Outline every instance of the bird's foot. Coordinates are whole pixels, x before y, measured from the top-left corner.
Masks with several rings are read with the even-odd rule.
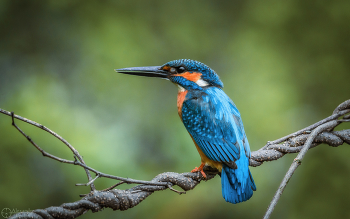
[[[198,167],[196,167],[191,171],[192,173],[197,172],[201,172],[202,175],[205,179],[206,177],[206,175],[204,171],[203,170],[204,165],[205,167],[205,163],[202,162],[200,166]]]

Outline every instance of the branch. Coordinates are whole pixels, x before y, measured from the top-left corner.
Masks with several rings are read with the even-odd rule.
[[[13,125],[45,156],[58,161],[83,167],[87,173],[89,182],[84,184],[76,184],[79,185],[91,186],[92,192],[84,196],[81,200],[71,203],[65,203],[58,207],[51,207],[44,209],[40,209],[29,212],[22,212],[14,215],[10,218],[75,218],[90,210],[95,213],[106,207],[116,210],[126,210],[135,206],[154,192],[169,189],[180,194],[193,189],[203,180],[210,180],[216,176],[217,170],[209,167],[205,167],[205,171],[207,175],[206,179],[199,173],[182,173],[182,174],[170,172],[160,174],[150,181],[137,180],[115,176],[103,173],[87,166],[77,151],[65,140],[57,134],[49,129],[35,122],[1,109],[0,112],[6,115],[12,116]],[[300,152],[296,159],[294,160],[290,169],[286,175],[270,206],[271,210],[266,213],[268,218],[282,193],[288,181],[300,163],[308,149],[324,143],[334,147],[341,145],[344,143],[350,144],[350,129],[339,131],[332,131],[335,127],[343,122],[350,122],[350,115],[345,115],[350,112],[350,99],[337,106],[332,115],[312,125],[292,134],[268,143],[260,149],[251,153],[250,166],[256,167],[267,161],[277,160],[287,153],[296,153]],[[42,149],[14,123],[14,118],[21,120],[40,128],[48,132],[60,140],[71,149],[74,155],[74,160],[67,160],[57,157],[46,152]],[[120,182],[106,189],[100,191],[94,190],[93,181],[103,177],[119,180]],[[113,189],[123,183],[132,184],[141,184],[126,190]],[[179,191],[172,188],[175,184],[185,191]],[[93,180],[89,171],[93,172],[97,175]],[[343,119],[339,119],[342,115]]]
[[[102,177],[109,178],[117,180],[122,180],[123,182],[130,183],[138,184],[155,185],[163,185],[167,186],[167,184],[165,183],[154,183],[147,181],[128,179],[130,178],[124,178],[107,174],[103,173],[92,168],[88,166],[83,162],[78,161],[76,158],[77,158],[77,154],[80,156],[78,152],[70,145],[69,145],[67,141],[67,146],[74,149],[77,153],[76,152],[75,154],[73,150],[75,160],[73,161],[60,158],[49,153],[45,151],[40,147],[27,135],[18,127],[14,121],[14,119],[16,116],[12,111],[10,114],[12,118],[12,125],[35,147],[42,153],[42,155],[58,161],[64,163],[76,165],[78,165],[84,168],[87,172],[90,177],[89,182],[85,184],[75,184],[78,186],[84,185],[86,186],[93,185],[93,182],[98,178]],[[26,123],[27,122],[36,126],[39,125],[38,128],[40,125],[40,128],[45,126],[43,126],[30,120],[26,119]],[[97,175],[93,180],[90,175],[89,171],[93,172]],[[54,132],[50,130],[54,136],[57,136],[57,138],[61,138],[59,135]],[[1,109],[0,109],[0,110],[5,111]]]
[[[12,117],[12,125],[26,137],[37,149],[43,153],[43,157],[49,155],[41,149],[36,145],[34,145],[29,136],[25,135],[25,133],[19,129],[19,128],[14,122],[14,118],[20,120],[37,127],[49,133],[62,142],[67,146],[80,161],[81,163],[85,164],[85,163],[82,157],[76,149],[71,145],[63,138],[59,135],[48,128],[40,124],[23,117],[16,115],[12,112],[7,111],[0,108],[0,113],[7,115]],[[49,157],[61,162],[66,163],[66,160],[50,155],[53,157]],[[93,180],[92,179],[90,172],[86,169],[85,170],[89,181]],[[96,190],[94,184],[90,185],[92,191]]]
[[[265,214],[263,219],[268,219],[273,211],[286,186],[293,174],[299,166],[301,163],[306,153],[310,148],[312,143],[318,134],[328,129],[332,129],[341,122],[334,120],[332,121],[331,121],[321,125],[313,130],[297,157],[294,160],[291,166],[287,172],[273,198],[269,207],[268,208],[267,212]]]

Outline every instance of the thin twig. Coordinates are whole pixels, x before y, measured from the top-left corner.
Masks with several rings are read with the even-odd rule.
[[[92,168],[88,166],[84,163],[78,160],[79,158],[78,156],[74,156],[75,160],[73,161],[60,158],[49,153],[44,150],[39,146],[27,135],[18,127],[14,121],[15,116],[13,112],[9,113],[12,118],[12,125],[36,148],[42,153],[42,155],[60,162],[65,163],[76,165],[83,167],[85,170],[90,171],[96,174],[97,176],[93,179],[92,177],[87,184],[76,184],[79,186],[84,185],[88,186],[93,184],[94,181],[98,178],[102,177],[107,178],[124,181],[125,183],[132,184],[154,185],[157,186],[167,186],[168,184],[169,183],[160,182],[156,182],[140,180],[137,180],[115,176],[103,173]],[[28,123],[33,122],[29,120],[28,119]],[[40,127],[41,125],[37,123]]]
[[[182,194],[186,194],[186,192],[184,191],[179,191],[173,188],[171,184],[168,184],[168,188],[173,191],[181,195]]]
[[[14,116],[13,112],[11,112],[12,118],[12,124],[26,139],[42,153],[42,155],[58,161],[63,163],[67,163],[74,164],[74,161],[72,161],[60,158],[51,154],[46,152],[40,147],[27,135],[18,127],[14,121]]]
[[[108,178],[118,180],[126,182],[124,183],[133,184],[139,184],[150,185],[163,186],[167,186],[167,183],[156,183],[151,181],[137,180],[129,178],[125,178],[112,175],[103,173],[88,166],[78,161],[74,162],[75,165],[78,165],[85,168],[98,175],[99,175],[100,178],[105,177],[103,178]]]
[[[117,183],[114,185],[110,187],[103,190],[100,191],[108,191],[113,189],[118,186],[123,184],[127,182],[123,181],[120,181],[122,182]]]
[[[334,128],[339,122],[340,121],[334,120],[329,122],[328,122],[314,129],[308,138],[303,148],[298,155],[293,161],[291,166],[282,181],[271,202],[263,218],[264,219],[269,219],[271,214],[273,211],[287,184],[294,173],[301,163],[306,153],[309,149],[312,143],[318,134],[325,130]]]
[[[276,140],[267,142],[267,144],[259,150],[265,150],[269,145],[278,144],[285,141],[290,138],[293,137],[297,136],[301,134],[309,132],[315,128],[325,123],[333,120],[337,118],[350,112],[350,109],[344,109],[346,110],[338,111],[334,114],[328,117],[305,128],[293,133],[283,137]]]
[[[88,186],[92,183],[101,176],[98,174],[97,175],[94,179],[93,179],[87,183],[83,184],[79,183],[76,184],[76,186]]]
[[[26,118],[16,115],[12,112],[7,111],[0,108],[0,113],[2,113],[4,114],[25,122],[32,125],[37,127],[49,133],[62,142],[72,151],[75,156],[77,156],[81,163],[82,162],[84,165],[85,163],[82,157],[76,149],[71,145],[63,138],[59,135],[48,128],[40,124]],[[85,169],[85,171],[87,175],[89,181],[93,179],[92,178],[91,175],[89,171]],[[90,187],[92,191],[96,190],[95,187],[96,186],[92,183],[90,186]],[[21,132],[22,134],[24,133],[22,132]]]

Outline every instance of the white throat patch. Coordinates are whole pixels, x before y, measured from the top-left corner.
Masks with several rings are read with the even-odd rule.
[[[181,87],[183,86],[178,85],[178,92],[184,92],[185,90],[185,88]]]

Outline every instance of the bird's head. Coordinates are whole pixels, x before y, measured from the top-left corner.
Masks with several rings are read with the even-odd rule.
[[[223,84],[214,70],[213,70],[206,65],[200,62],[194,60],[186,59],[180,59],[178,60],[170,61],[161,66],[141,67],[136,67],[119,69],[115,70],[119,73],[142,76],[153,77],[157,77],[169,80],[174,83],[178,85],[180,89],[191,90],[200,90],[204,87],[211,86],[222,88]]]

